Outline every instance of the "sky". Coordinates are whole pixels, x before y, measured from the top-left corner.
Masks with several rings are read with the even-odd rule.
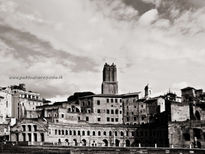
[[[7,86],[21,83],[25,83],[28,90],[39,92],[44,97],[53,101],[65,100],[69,96],[75,92],[84,91],[91,91],[95,93],[101,93],[102,71],[105,62],[110,64],[116,63],[118,71],[119,93],[123,93],[143,91],[145,85],[149,83],[154,94],[164,94],[170,90],[180,95],[180,89],[189,86],[205,89],[205,82],[204,78],[205,72],[205,1],[203,0],[34,0],[0,0],[0,86]],[[46,80],[44,79],[26,80],[9,79],[13,76],[48,76],[60,76],[63,78]]]

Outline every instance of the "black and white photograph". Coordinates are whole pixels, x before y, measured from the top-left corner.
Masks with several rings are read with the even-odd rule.
[[[0,0],[0,153],[14,154],[205,154],[205,0]]]

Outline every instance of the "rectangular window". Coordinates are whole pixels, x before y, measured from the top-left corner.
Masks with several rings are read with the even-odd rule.
[[[97,105],[100,105],[100,100],[97,100]]]
[[[115,121],[118,122],[118,118],[116,118]]]
[[[61,117],[64,118],[64,114],[62,114]]]
[[[101,118],[97,118],[98,122],[101,121]]]
[[[109,103],[109,99],[107,99],[107,103]]]
[[[109,114],[109,110],[107,108],[107,114]]]
[[[111,110],[111,114],[114,114],[114,110]]]
[[[114,122],[114,118],[111,118],[111,121]]]
[[[111,103],[113,103],[113,99],[111,99]]]
[[[107,119],[108,123],[110,120],[110,118],[108,116]]]
[[[100,109],[97,109],[97,113],[100,113]]]

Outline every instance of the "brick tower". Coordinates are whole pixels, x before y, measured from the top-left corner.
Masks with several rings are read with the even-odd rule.
[[[114,66],[114,62],[112,65],[108,65],[106,62],[103,69],[103,77],[102,88],[102,92],[100,93],[105,94],[118,94],[118,88],[117,73],[117,69],[115,64]]]

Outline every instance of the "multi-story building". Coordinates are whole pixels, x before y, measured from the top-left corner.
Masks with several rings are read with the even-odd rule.
[[[205,141],[204,143],[205,133],[204,121],[205,115],[205,99],[205,95],[202,90],[198,90],[189,87],[182,90],[182,98],[173,93],[170,92],[165,95],[154,97],[150,97],[151,91],[148,85],[145,88],[145,97],[139,98],[139,92],[124,94],[118,94],[117,70],[114,64],[111,65],[105,64],[103,71],[102,94],[95,94],[91,92],[76,92],[65,101],[52,104],[43,104],[38,102],[35,106],[24,107],[35,112],[30,114],[36,116],[23,116],[28,118],[18,121],[16,125],[11,128],[11,141],[27,142],[30,144],[49,144],[56,145],[79,146],[140,146],[169,146],[173,147],[186,146],[205,147]],[[20,98],[24,98],[22,93]],[[27,94],[25,98],[29,98]]]

